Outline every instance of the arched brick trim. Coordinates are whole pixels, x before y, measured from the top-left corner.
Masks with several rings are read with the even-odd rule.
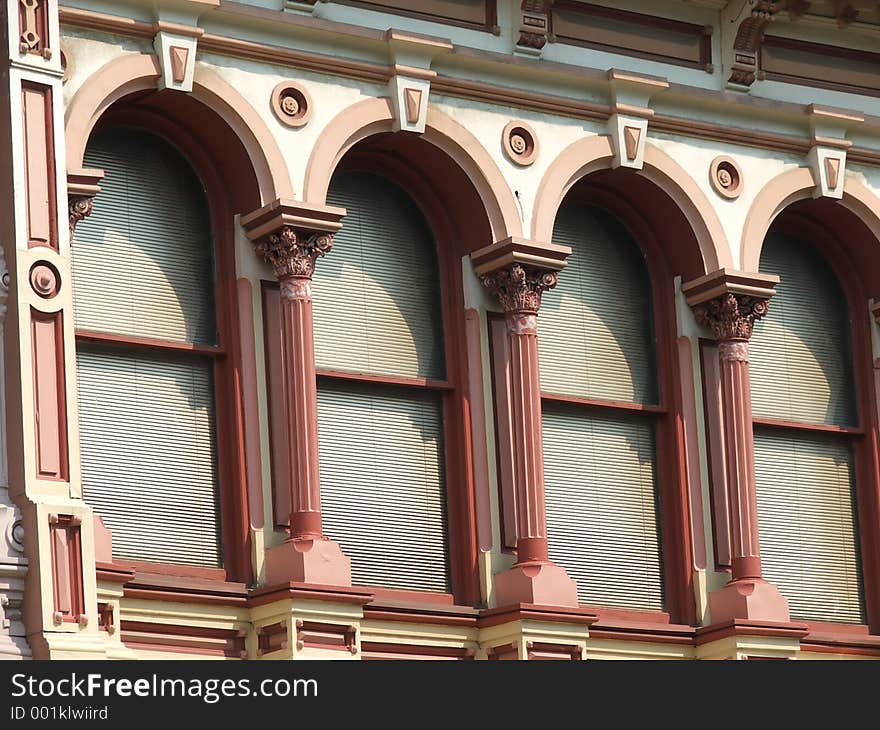
[[[741,271],[758,271],[762,247],[766,234],[775,218],[788,206],[800,200],[812,198],[816,183],[809,168],[800,167],[780,174],[764,186],[752,204],[746,219],[741,240]],[[863,184],[852,179],[846,179],[844,193],[840,204],[855,214],[876,239],[880,241],[880,198]]]
[[[289,174],[279,147],[264,121],[246,100],[216,74],[201,64],[197,64],[192,96],[216,112],[238,136],[247,152],[259,183],[261,202],[266,203],[276,199],[293,197]],[[99,118],[116,101],[134,92],[154,89],[161,72],[154,54],[131,54],[109,62],[88,78],[74,96],[67,108],[65,123],[66,151],[68,169],[81,169],[90,132]]]
[[[483,202],[492,230],[493,239],[497,241],[512,236],[522,235],[522,227],[516,203],[511,191],[494,161],[475,137],[462,126],[438,110],[429,107],[426,131],[423,138],[445,152],[469,175]],[[335,167],[347,151],[360,141],[372,135],[391,131],[394,118],[390,100],[382,98],[362,101],[341,112],[328,124],[315,144],[306,169],[303,198],[308,203],[323,205]]]
[[[667,154],[649,143],[646,145],[644,168],[638,173],[655,184],[676,203],[692,228],[702,257],[700,268],[706,273],[724,267],[732,267],[732,258],[728,242],[718,217],[705,195],[690,175]],[[570,144],[551,164],[538,187],[532,220],[532,239],[550,242],[558,209],[566,194],[576,182],[591,173],[610,168],[614,153],[608,136],[591,136]]]

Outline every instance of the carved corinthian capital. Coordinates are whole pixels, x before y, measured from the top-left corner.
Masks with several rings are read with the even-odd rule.
[[[747,341],[751,338],[754,323],[767,315],[769,308],[769,301],[765,298],[741,294],[727,293],[693,307],[693,312],[698,323],[711,329],[718,342],[731,341]]]
[[[543,292],[555,287],[558,281],[558,271],[552,271],[531,269],[515,263],[511,265],[480,277],[482,284],[490,291],[497,296],[505,312],[537,312],[540,307]]]
[[[774,294],[780,278],[774,275],[719,269],[682,285],[682,291],[693,311],[698,323],[711,329],[719,342],[732,341],[744,342],[750,340],[754,323],[767,315],[769,308],[769,300]]]
[[[301,278],[312,278],[316,260],[330,252],[333,244],[333,235],[326,232],[310,233],[298,230],[291,226],[283,226],[280,232],[271,234],[257,241],[254,245],[256,254],[272,265],[278,280],[294,277]]]

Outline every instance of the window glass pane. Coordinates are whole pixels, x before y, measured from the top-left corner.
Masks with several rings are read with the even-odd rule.
[[[90,141],[83,164],[105,170],[101,193],[95,198],[93,214],[78,224],[72,250],[76,323],[77,328],[124,335],[214,345],[217,340],[214,310],[211,229],[203,189],[193,171],[171,146],[156,136],[134,131],[112,130],[96,134]]]
[[[316,362],[317,368],[407,377],[445,378],[445,363],[438,269],[435,243],[424,218],[414,202],[402,190],[381,178],[367,173],[343,173],[334,177],[328,196],[328,204],[344,207],[347,211],[342,230],[336,234],[332,254],[321,260],[314,274],[314,313]]]
[[[441,396],[433,392],[419,393],[387,386],[321,382],[318,393],[321,490],[325,534],[337,541],[351,559],[354,584],[446,592],[450,589],[447,544],[446,498],[443,459],[443,425]]]
[[[753,414],[757,417],[831,425],[855,425],[857,419],[852,378],[850,333],[851,327],[846,299],[838,281],[824,260],[807,244],[793,238],[774,233],[768,236],[761,256],[761,272],[780,275],[777,292],[771,300],[769,315],[755,326],[750,349],[751,386]]]
[[[200,357],[128,352],[113,349],[80,345],[77,357],[83,482],[84,496],[112,532],[114,557],[215,567],[221,564],[220,531],[217,500],[216,444],[212,361]]]
[[[583,604],[662,610],[664,605],[661,544],[656,485],[654,428],[650,418],[591,412],[581,408],[545,403],[543,410],[543,442],[544,448],[548,539],[550,558],[565,568],[578,585],[579,600]]]
[[[791,618],[843,622],[864,622],[858,539],[855,514],[854,471],[852,451],[847,441],[822,434],[815,436],[783,430],[759,428],[755,430],[755,459],[761,552],[765,577],[776,584],[789,601]]]
[[[580,204],[564,203],[558,214],[553,236],[554,243],[572,247],[572,253],[555,289],[544,297],[539,317],[541,383],[543,391],[590,398],[651,404],[658,400],[650,282],[642,252],[623,227],[603,211]]]

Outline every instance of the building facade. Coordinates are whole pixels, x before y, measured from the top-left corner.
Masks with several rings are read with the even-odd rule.
[[[2,658],[459,659],[749,658],[852,659],[880,657],[880,109],[880,4],[875,0],[590,0],[319,0],[6,0],[0,122],[3,369],[0,474],[0,650]]]

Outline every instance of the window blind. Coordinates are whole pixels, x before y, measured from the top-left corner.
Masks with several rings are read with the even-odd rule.
[[[865,621],[862,593],[855,509],[853,456],[847,441],[823,434],[816,436],[758,428],[754,437],[757,498],[762,558],[765,577],[774,583],[788,599],[792,618],[861,623]]]
[[[573,248],[555,291],[544,299],[539,316],[541,385],[544,391],[587,398],[644,403],[657,403],[657,393],[650,281],[641,251],[620,224],[604,212],[588,206],[568,203],[560,208],[553,235],[553,242]]]
[[[419,209],[405,191],[370,173],[349,173],[334,176],[328,196],[328,204],[346,207],[347,214],[341,231],[335,235],[333,252],[317,265],[313,279],[316,364],[318,368],[393,376],[441,379],[446,377],[437,260],[433,237]]]
[[[651,416],[635,416],[617,409],[563,405],[545,398],[542,412],[549,550],[551,558],[563,565],[578,584],[580,602],[588,604],[662,610],[664,602],[661,547],[656,488],[654,423]],[[556,290],[543,301],[539,321],[539,346],[542,390],[551,393],[602,400],[652,404],[658,401],[650,280],[642,253],[623,227],[605,212],[586,205],[566,203],[559,209],[553,241],[570,246],[573,252]]]
[[[325,533],[337,541],[352,561],[352,577],[354,584],[445,592],[450,590],[447,544],[446,494],[443,461],[443,425],[441,395],[429,392],[415,393],[384,385],[321,382],[318,392],[321,491]]]
[[[77,359],[84,498],[102,515],[113,536],[114,557],[215,567],[221,564],[214,415],[213,365],[210,359],[127,352],[80,344]]]
[[[851,328],[845,296],[835,276],[818,254],[805,243],[778,233],[768,235],[761,257],[761,271],[779,275],[781,280],[776,295],[770,300],[770,314],[756,326],[751,341],[750,367],[753,414],[757,417],[830,425],[855,426],[856,418],[850,358],[851,346],[848,334]]]
[[[664,605],[661,550],[655,482],[655,445],[653,423],[645,417],[589,412],[563,405],[545,404],[543,411],[543,435],[545,466],[547,529],[550,558],[565,568],[578,585],[578,597],[582,604],[629,607],[661,610]]]
[[[217,336],[214,318],[211,231],[203,189],[191,168],[170,145],[154,135],[122,130],[111,130],[97,134],[90,142],[83,164],[105,170],[105,177],[91,215],[77,225],[73,254],[74,298],[77,328],[100,332],[203,344],[216,344]]]

